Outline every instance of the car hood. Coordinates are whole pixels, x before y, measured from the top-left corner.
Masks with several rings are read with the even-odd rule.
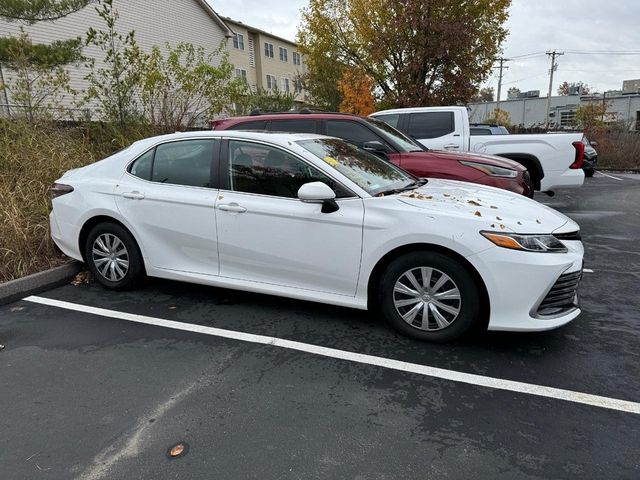
[[[521,233],[555,233],[575,231],[579,229],[578,225],[560,212],[520,195],[496,188],[452,180],[430,179],[427,184],[415,190],[393,195],[400,201],[411,206],[438,214],[472,218],[480,224],[480,229]]]
[[[524,170],[527,169],[519,163],[506,158],[493,155],[489,155],[474,153],[458,152],[454,152],[438,150],[428,150],[427,153],[440,159],[451,161],[472,161],[478,163],[497,166],[514,170]]]

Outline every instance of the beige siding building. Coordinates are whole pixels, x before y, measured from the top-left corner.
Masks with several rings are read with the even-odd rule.
[[[230,60],[236,68],[236,75],[246,78],[252,89],[261,88],[267,90],[272,90],[276,89],[282,92],[289,92],[295,94],[296,101],[301,102],[307,100],[307,94],[302,88],[301,76],[305,73],[304,60],[299,52],[295,43],[242,23],[227,17],[223,17],[224,22],[232,29],[233,35],[228,41]]]
[[[114,0],[113,4],[119,15],[117,30],[124,35],[134,29],[137,41],[142,50],[148,51],[155,45],[163,48],[166,44],[175,45],[181,42],[191,43],[197,46],[203,46],[208,53],[215,51],[232,33],[230,29],[205,0]],[[88,28],[105,29],[104,23],[95,10],[94,5],[91,4],[82,10],[54,22],[40,22],[34,25],[26,26],[19,23],[0,20],[0,36],[18,35],[22,25],[35,43],[50,43],[56,40],[78,37],[85,37]],[[80,92],[87,89],[87,84],[84,78],[89,71],[84,65],[69,68],[71,76],[71,87]],[[96,67],[100,68],[103,55],[95,46],[84,47],[83,53],[87,57],[96,59]],[[4,69],[5,82],[11,81],[11,72]],[[72,107],[71,99],[66,99],[64,107]]]

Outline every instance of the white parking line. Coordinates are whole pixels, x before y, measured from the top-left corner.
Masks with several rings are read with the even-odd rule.
[[[600,171],[597,171],[598,174],[609,178],[615,179],[619,181],[625,181],[621,178],[620,178],[604,173]]]
[[[556,399],[629,413],[640,414],[640,403],[556,388],[433,367],[387,358],[352,352],[278,338],[168,320],[147,316],[94,307],[36,296],[24,297],[25,301],[96,315],[139,323],[254,343],[274,346],[357,363],[364,364],[462,383],[489,388]]]

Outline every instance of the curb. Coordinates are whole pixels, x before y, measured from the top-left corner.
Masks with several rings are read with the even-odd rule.
[[[11,303],[28,296],[68,283],[82,268],[82,264],[76,261],[72,261],[58,267],[0,284],[0,305]]]

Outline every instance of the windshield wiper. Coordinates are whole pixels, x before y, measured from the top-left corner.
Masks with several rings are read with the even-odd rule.
[[[405,191],[413,190],[420,187],[424,185],[429,181],[425,178],[421,178],[403,187],[399,188],[384,190],[378,193],[374,196],[382,196],[395,194],[404,192]]]

